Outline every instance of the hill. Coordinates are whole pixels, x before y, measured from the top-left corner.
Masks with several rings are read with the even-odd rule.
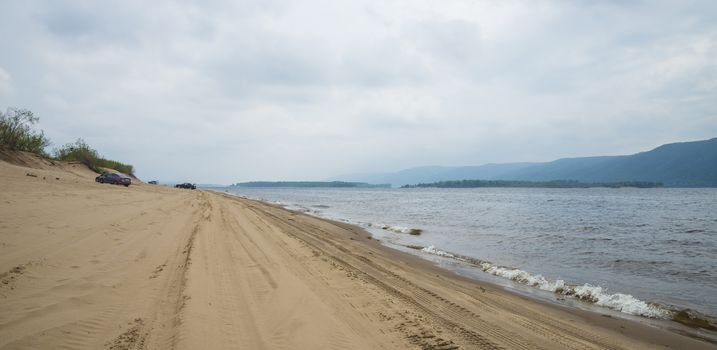
[[[391,183],[394,186],[423,183],[470,179],[493,180],[546,181],[559,180],[574,180],[584,182],[619,182],[640,181],[659,182],[669,187],[717,187],[717,137],[709,140],[666,144],[652,150],[631,155],[572,158],[565,158],[545,163],[521,163],[489,164],[478,166],[446,167],[435,166],[412,168],[393,173],[355,176],[350,175],[337,177],[333,180]]]
[[[562,159],[521,169],[505,175],[504,180],[519,180],[542,181],[564,179],[593,182],[644,181],[661,182],[670,187],[717,187],[717,137],[709,140],[668,144],[660,146],[650,151],[624,156],[605,157],[571,158]]]

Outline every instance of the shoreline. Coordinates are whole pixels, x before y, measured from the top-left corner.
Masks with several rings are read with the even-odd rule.
[[[408,256],[406,261],[413,260],[409,263],[415,264],[429,262],[431,266],[459,278],[484,286],[489,285],[515,295],[529,298],[537,302],[552,306],[583,312],[587,312],[595,316],[606,317],[614,317],[679,334],[717,345],[717,334],[701,328],[670,318],[657,318],[627,313],[607,307],[587,302],[577,298],[565,302],[565,298],[561,298],[562,294],[539,289],[534,286],[519,283],[511,279],[485,272],[478,264],[476,259],[457,255],[453,257],[427,252],[415,246],[408,246],[377,239],[368,229],[346,219],[325,217],[300,209],[289,208],[283,203],[274,202],[266,199],[253,198],[227,192],[208,190],[220,194],[256,202],[279,209],[325,221],[338,226],[347,226],[354,230],[360,231],[371,237],[360,242],[373,244],[377,242],[391,254],[404,254]],[[460,263],[474,270],[470,273],[462,274],[460,270],[455,270],[439,265],[442,260],[449,263]],[[482,273],[486,275],[481,278],[475,275]],[[414,251],[421,252],[425,254],[419,254]],[[447,251],[449,255],[454,254]]]
[[[315,217],[337,223],[353,225],[380,240],[385,246],[443,265],[442,268],[477,281],[486,282],[501,286],[512,292],[532,297],[538,300],[569,307],[644,322],[665,329],[685,334],[717,344],[717,334],[713,317],[688,308],[680,308],[638,299],[631,295],[618,292],[607,292],[601,286],[588,284],[572,284],[561,279],[550,280],[537,273],[531,273],[517,268],[499,265],[473,257],[442,250],[439,247],[400,243],[383,239],[388,237],[381,231],[388,231],[401,234],[409,234],[413,230],[423,230],[385,224],[379,225],[368,222],[355,221],[342,217],[326,215],[321,211],[314,210],[306,204],[296,203],[290,204],[264,198],[252,197],[228,191],[224,188],[207,188],[208,190],[262,203],[305,215]]]
[[[653,349],[659,347],[702,349],[717,349],[716,345],[637,322],[547,303],[453,273],[417,256],[384,246],[358,226],[305,215],[260,202],[202,190],[184,190],[138,183],[128,187],[95,184],[89,169],[26,168],[0,162],[0,333],[0,348],[153,349],[237,348],[264,349],[287,348],[396,349]],[[25,176],[31,170],[37,177]]]

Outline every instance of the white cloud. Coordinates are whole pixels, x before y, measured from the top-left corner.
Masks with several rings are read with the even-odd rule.
[[[558,157],[640,151],[665,142],[712,137],[717,133],[717,56],[717,6],[711,2],[592,2],[456,1],[441,4],[425,1],[276,1],[185,2],[12,2],[0,14],[0,105],[31,108],[42,119],[40,124],[57,145],[81,136],[107,156],[134,163],[142,177],[210,182],[231,182],[252,179],[324,178],[339,173],[390,170],[424,164],[472,164],[501,161],[549,160]]]

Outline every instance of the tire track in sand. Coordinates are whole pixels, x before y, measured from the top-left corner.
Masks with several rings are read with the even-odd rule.
[[[162,272],[167,275],[165,284],[161,288],[161,297],[158,301],[151,317],[140,326],[146,336],[139,349],[173,349],[181,340],[180,326],[182,322],[182,312],[188,299],[185,293],[185,289],[188,281],[188,272],[196,239],[204,220],[210,219],[209,205],[204,194],[200,192],[199,197],[194,199],[192,205],[197,204],[190,220],[187,221],[191,228],[187,230],[189,232],[184,239],[184,245],[180,245],[175,253],[168,260]]]
[[[378,287],[392,296],[405,302],[429,317],[432,321],[440,325],[445,332],[454,334],[462,338],[464,342],[483,349],[503,349],[503,347],[461,324],[460,320],[465,322],[465,315],[458,313],[453,315],[458,322],[440,315],[428,303],[430,296],[426,296],[419,288],[409,281],[375,264],[366,262],[371,260],[357,258],[353,253],[339,244],[332,242],[330,238],[317,235],[296,224],[283,220],[272,213],[251,206],[249,207],[259,218],[268,217],[272,219],[272,224],[280,228],[286,234],[304,242],[314,249],[323,252],[326,256],[345,269],[362,278],[366,282]],[[501,337],[507,343],[511,344],[516,349],[538,349],[538,345],[521,343],[515,340],[517,334],[509,334],[513,339],[509,337]],[[401,284],[403,288],[414,289],[407,292],[402,291],[382,281],[382,279],[394,281],[394,285]],[[406,335],[409,341],[421,337],[421,333],[417,332]],[[421,346],[427,349],[439,348],[444,343],[441,339],[436,345]],[[353,258],[350,264],[345,258]],[[324,231],[319,228],[311,227],[319,231]],[[503,335],[499,333],[494,335]]]

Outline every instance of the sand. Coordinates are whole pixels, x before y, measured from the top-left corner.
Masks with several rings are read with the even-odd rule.
[[[0,161],[0,349],[473,349],[715,349],[715,345],[636,322],[539,302],[507,291],[499,287],[462,278],[415,257],[380,245],[359,228],[304,215],[262,203],[202,190],[184,190],[138,183],[128,188],[94,183],[94,174],[80,164],[52,164],[29,160],[23,167]]]

